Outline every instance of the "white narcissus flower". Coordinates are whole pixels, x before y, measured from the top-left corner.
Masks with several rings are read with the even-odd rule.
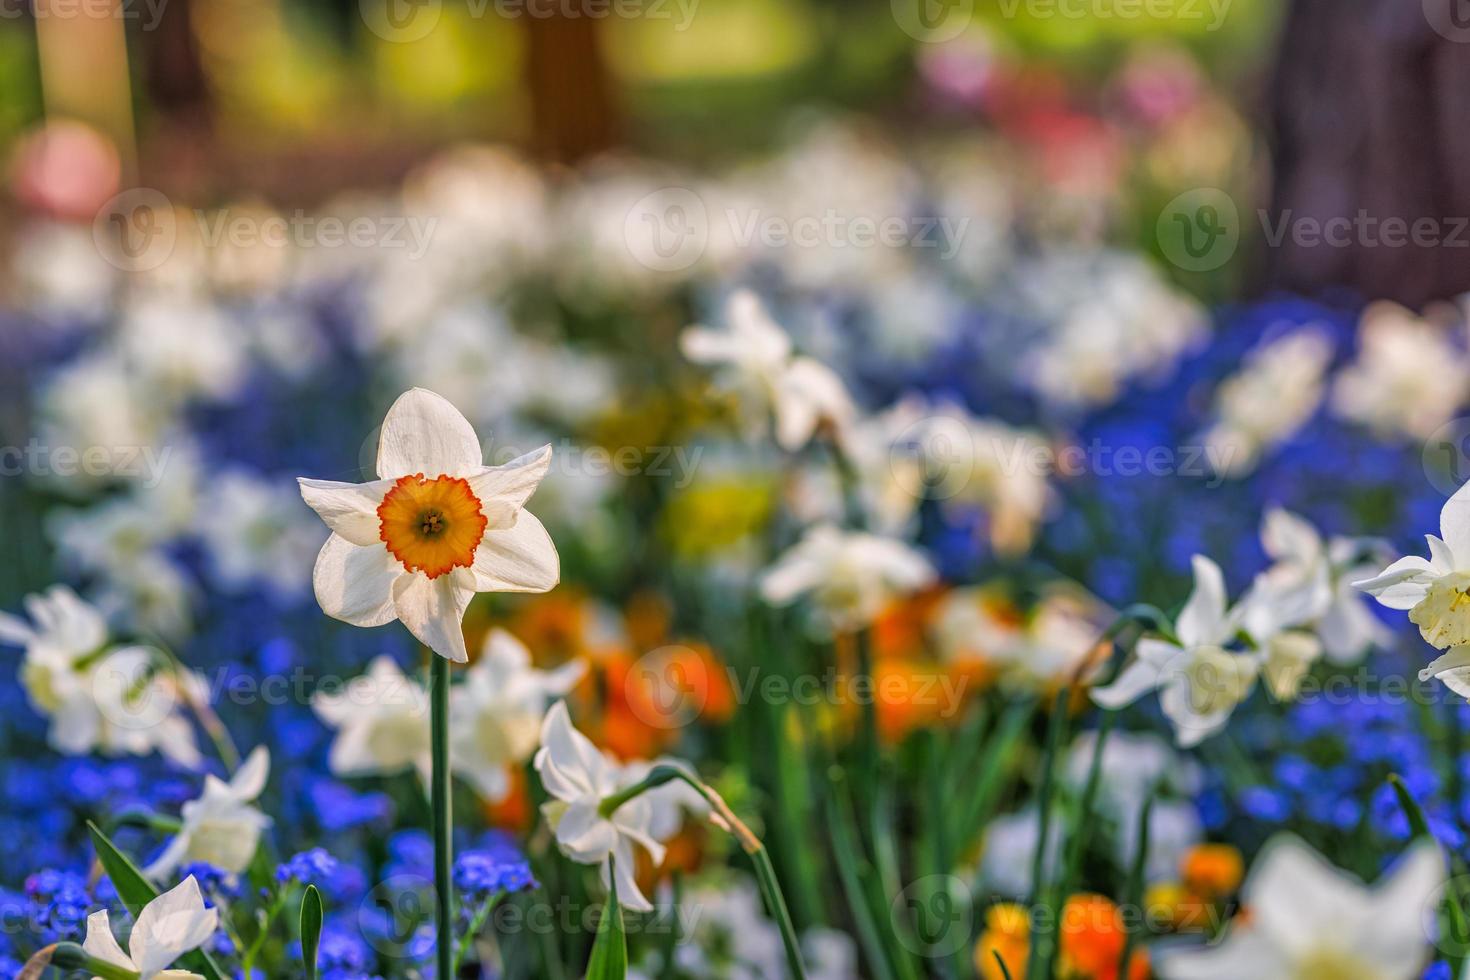
[[[1323,333],[1308,327],[1262,344],[1248,354],[1240,371],[1221,383],[1216,397],[1218,422],[1205,433],[1207,456],[1216,472],[1226,476],[1241,476],[1253,470],[1262,456],[1296,434],[1310,419],[1323,401],[1325,375],[1333,356],[1333,344]]]
[[[727,329],[719,330],[697,325],[686,328],[680,336],[680,349],[691,362],[720,368],[722,382],[740,398],[748,418],[758,429],[768,412],[774,416],[776,443],[791,452],[808,443],[823,422],[832,424],[840,434],[852,422],[856,411],[842,381],[829,367],[810,357],[794,355],[790,338],[771,318],[755,294],[745,289],[731,294],[725,309]]]
[[[1251,911],[1249,922],[1232,925],[1221,943],[1211,947],[1157,951],[1156,970],[1164,980],[1237,980],[1241,978],[1340,978],[1346,980],[1410,980],[1420,975],[1431,952],[1432,924],[1445,878],[1445,861],[1436,845],[1426,840],[1415,845],[1373,889],[1333,866],[1295,837],[1280,836],[1266,844],[1242,890],[1243,905]]]
[[[232,874],[244,872],[254,857],[263,831],[272,820],[252,804],[264,789],[269,775],[270,757],[267,749],[262,745],[255,749],[227,783],[210,774],[206,776],[204,790],[200,797],[183,805],[181,829],[155,861],[144,870],[154,880],[166,880],[183,863],[205,862]]]
[[[1099,706],[1112,710],[1123,707],[1152,690],[1159,689],[1161,708],[1174,727],[1179,746],[1191,747],[1223,729],[1235,707],[1251,693],[1261,666],[1255,657],[1226,650],[1238,629],[1238,611],[1228,611],[1223,576],[1215,562],[1197,554],[1193,560],[1195,586],[1175,625],[1179,645],[1157,638],[1142,638],[1136,646],[1136,658],[1109,686],[1093,689],[1090,696]]]
[[[340,777],[391,775],[414,768],[427,782],[431,761],[428,692],[404,674],[390,657],[382,654],[371,662],[367,673],[350,681],[341,691],[315,693],[312,700],[313,710],[324,723],[338,731],[329,753],[328,763],[331,773]]]
[[[662,861],[665,849],[651,834],[653,806],[645,794],[627,802],[605,817],[600,810],[603,801],[628,787],[617,764],[600,752],[588,739],[572,727],[564,702],[558,702],[548,711],[541,730],[541,746],[533,762],[548,794],[555,798],[542,806],[543,815],[555,834],[559,848],[571,861],[600,867],[604,884],[608,884],[610,863],[620,904],[634,911],[651,911],[653,907],[639,888],[635,876],[635,844],[645,849],[656,865]]]
[[[1419,316],[1392,302],[1372,303],[1362,315],[1358,336],[1361,350],[1356,361],[1339,372],[1332,393],[1332,406],[1340,416],[1368,425],[1377,435],[1392,437],[1403,434],[1417,440],[1426,440],[1441,426],[1451,419],[1470,393],[1470,360],[1447,326]]]
[[[896,539],[823,525],[810,529],[763,574],[759,588],[764,599],[775,606],[787,605],[809,593],[831,624],[842,630],[852,629],[870,622],[889,600],[915,592],[935,580],[935,570],[919,551]]]
[[[1257,578],[1242,602],[1244,627],[1263,647],[1266,640],[1284,630],[1307,626],[1316,634],[1329,661],[1340,666],[1358,663],[1369,649],[1388,643],[1389,632],[1373,613],[1353,583],[1372,573],[1374,566],[1364,562],[1363,556],[1376,553],[1382,546],[1370,540],[1336,537],[1326,541],[1308,521],[1281,508],[1268,509],[1262,523],[1261,542],[1274,564]]]
[[[530,654],[519,640],[504,630],[495,629],[487,636],[481,655],[464,674],[464,683],[452,688],[452,716],[456,720],[451,736],[452,768],[490,802],[500,802],[511,790],[511,769],[531,758],[539,744],[541,724],[552,701],[568,693],[584,675],[585,663],[575,660],[552,672],[533,669]]]
[[[1440,536],[1426,535],[1431,558],[1408,556],[1395,561],[1375,577],[1354,583],[1356,587],[1376,597],[1381,604],[1390,608],[1409,611],[1409,619],[1418,626],[1424,639],[1434,647],[1442,649],[1470,644],[1470,483],[1466,483],[1446,502],[1440,516]]]
[[[180,957],[202,946],[218,929],[218,909],[205,908],[202,893],[192,874],[177,886],[153,899],[139,913],[128,940],[129,950],[125,952],[113,936],[107,910],[100,910],[89,915],[83,948],[92,957],[122,969],[137,973],[140,980],[188,980],[199,976],[188,971],[167,969]]]
[[[179,765],[193,769],[202,762],[192,726],[177,710],[186,696],[203,697],[203,680],[192,674],[173,675],[159,672],[154,652],[142,646],[111,647],[106,624],[101,612],[66,586],[54,586],[45,593],[27,596],[24,603],[31,622],[0,613],[0,642],[20,646],[26,650],[19,677],[34,708],[51,719],[48,740],[54,749],[71,756],[99,750],[108,755],[127,754],[146,755],[156,750]]]
[[[379,480],[363,484],[300,479],[301,495],[334,532],[317,558],[313,579],[317,598],[326,614],[357,626],[374,627],[398,620],[435,653],[462,664],[468,660],[461,626],[465,609],[477,591],[546,592],[557,584],[560,574],[557,550],[541,523],[522,507],[550,468],[551,448],[547,446],[498,467],[485,467],[480,442],[469,422],[446,399],[417,387],[400,396],[388,412],[381,431],[377,461]]]

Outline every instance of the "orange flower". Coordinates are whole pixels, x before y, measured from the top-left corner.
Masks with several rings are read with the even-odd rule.
[[[1060,976],[1077,980],[1117,980],[1119,962],[1127,940],[1127,929],[1121,913],[1112,901],[1103,896],[1083,894],[1070,897],[1063,910],[1060,926]],[[1147,953],[1141,948],[1135,948],[1130,962],[1129,980],[1144,980],[1149,972]]]
[[[1030,915],[1022,905],[1003,903],[993,906],[986,912],[985,927],[974,949],[975,968],[982,980],[1004,980],[1007,971],[1012,979],[1024,977],[1030,949]],[[1005,966],[1004,972],[996,960],[997,954]]]
[[[491,826],[522,833],[530,830],[534,810],[528,790],[527,778],[524,769],[519,767],[511,767],[510,791],[504,799],[497,803],[484,803],[483,808],[485,820]]]
[[[1192,848],[1181,861],[1181,877],[1186,888],[1201,896],[1213,899],[1232,895],[1240,885],[1244,874],[1243,858],[1237,848],[1224,844],[1202,844]]]

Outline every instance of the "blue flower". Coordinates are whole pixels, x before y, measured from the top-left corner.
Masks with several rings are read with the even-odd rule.
[[[293,880],[306,884],[321,884],[336,874],[339,862],[323,848],[318,847],[293,855],[289,860],[278,867],[275,874],[277,882],[282,883]]]

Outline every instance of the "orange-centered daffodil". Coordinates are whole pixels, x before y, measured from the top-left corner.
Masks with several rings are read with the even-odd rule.
[[[479,500],[465,479],[446,476],[427,480],[421,472],[399,478],[377,509],[380,525],[380,537],[390,552],[408,569],[422,572],[433,580],[456,567],[471,567],[488,524]]]

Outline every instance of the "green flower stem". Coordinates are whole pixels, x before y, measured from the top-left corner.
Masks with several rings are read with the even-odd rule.
[[[1072,687],[1068,685],[1061,688],[1056,695],[1049,721],[1038,796],[1038,831],[1036,851],[1033,857],[1031,900],[1033,907],[1047,905],[1051,899],[1046,874],[1046,861],[1051,830],[1052,806],[1056,777],[1055,772],[1058,757],[1065,734]],[[1038,936],[1031,945],[1026,968],[1026,980],[1043,980],[1042,971],[1049,960],[1052,936]]]
[[[66,942],[49,946],[36,953],[18,975],[18,980],[32,980],[47,972],[48,967],[54,967],[63,973],[80,970],[103,980],[138,980],[139,973],[98,959],[74,943]]]
[[[502,890],[494,893],[484,901],[471,920],[461,943],[454,956],[451,978],[459,975],[463,961],[475,938],[484,927],[490,915],[507,893]]]
[[[764,845],[734,813],[719,794],[706,784],[679,768],[672,766],[656,766],[642,781],[603,800],[599,806],[599,813],[606,819],[622,805],[645,792],[677,779],[689,784],[709,805],[715,822],[733,836],[753,863],[761,891],[781,933],[792,980],[808,980],[795,930],[777,878]]]
[[[454,975],[453,950],[452,825],[453,821],[448,736],[450,678],[449,660],[433,653],[430,679],[431,713],[432,773],[431,805],[435,854],[434,858],[436,902],[436,952],[437,976],[444,980],[451,980]]]

